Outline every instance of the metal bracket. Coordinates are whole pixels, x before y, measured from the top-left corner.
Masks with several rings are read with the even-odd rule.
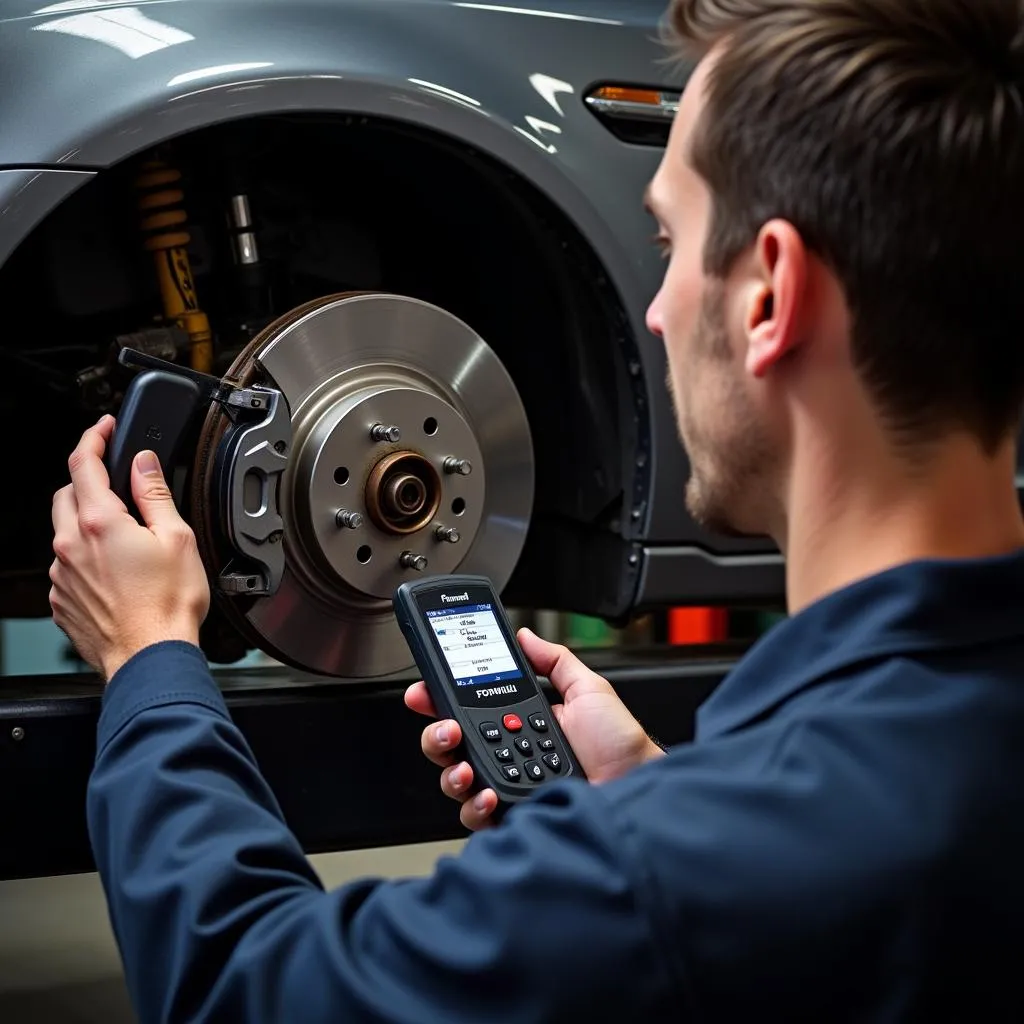
[[[218,588],[224,593],[233,595],[246,594],[263,594],[263,581],[261,575],[248,575],[241,573],[226,571],[217,578]]]
[[[123,365],[140,369],[157,370],[188,378],[196,383],[202,396],[208,400],[217,402],[232,410],[246,410],[261,411],[268,408],[270,390],[258,387],[240,388],[222,379],[181,364],[170,362],[146,352],[125,347],[119,352],[119,362]]]
[[[215,400],[221,401],[229,407],[257,411],[266,410],[270,404],[268,396],[271,392],[267,389],[254,387],[245,389],[240,389],[229,392],[225,398],[215,398]]]

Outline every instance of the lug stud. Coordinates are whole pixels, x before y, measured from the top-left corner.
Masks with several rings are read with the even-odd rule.
[[[450,543],[458,543],[460,539],[460,535],[457,529],[453,527],[438,526],[435,531],[435,536],[438,541],[442,541]]]
[[[357,529],[361,527],[363,523],[363,517],[360,513],[342,509],[337,512],[336,517],[336,523],[339,528]]]
[[[444,471],[448,474],[453,474],[465,476],[469,475],[472,471],[472,466],[469,460],[452,457],[446,457],[443,463]]]
[[[421,554],[417,554],[410,551],[406,551],[401,555],[400,562],[404,568],[411,568],[421,572],[427,568],[428,564],[427,558]]]
[[[386,425],[378,423],[373,426],[370,431],[371,439],[375,441],[385,441],[395,443],[399,441],[402,433],[397,425]]]

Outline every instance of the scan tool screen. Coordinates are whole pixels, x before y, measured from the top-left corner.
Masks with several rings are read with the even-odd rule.
[[[457,685],[466,686],[520,679],[522,675],[496,618],[491,604],[485,603],[429,611],[426,613],[445,658],[452,676]]]

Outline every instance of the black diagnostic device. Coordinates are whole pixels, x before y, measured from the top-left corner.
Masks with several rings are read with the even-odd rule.
[[[175,457],[180,441],[202,398],[200,388],[194,380],[182,375],[151,369],[134,376],[126,391],[105,458],[111,489],[124,503],[130,514],[141,519],[132,495],[131,475],[134,458],[139,452],[147,449],[155,452],[166,475]]]
[[[455,755],[471,763],[476,789],[492,788],[499,797],[499,811],[528,797],[537,787],[550,780],[571,777],[586,778],[551,713],[550,705],[517,641],[494,586],[485,576],[441,575],[399,585],[393,600],[397,620],[440,716],[458,721],[464,738]]]

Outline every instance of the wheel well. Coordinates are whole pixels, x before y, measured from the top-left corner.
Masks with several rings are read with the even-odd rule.
[[[196,288],[224,360],[245,341],[245,283],[231,276],[232,259],[225,217],[230,195],[247,194],[267,272],[264,294],[274,315],[321,294],[344,290],[384,290],[436,303],[468,322],[496,351],[517,385],[531,423],[537,474],[532,525],[523,558],[509,589],[518,605],[619,616],[628,604],[630,589],[621,578],[624,524],[633,505],[637,456],[646,446],[636,347],[620,303],[591,250],[560,211],[512,171],[459,143],[394,123],[362,118],[288,115],[233,122],[181,137],[160,149],[167,162],[181,171]],[[52,532],[46,511],[51,493],[67,481],[66,458],[80,431],[118,398],[116,370],[105,393],[83,394],[75,375],[103,362],[114,338],[152,324],[162,309],[151,257],[142,248],[135,186],[141,156],[105,171],[49,215],[0,269],[0,308],[27,310],[24,326],[1,345],[9,384],[0,401],[0,418],[9,436],[27,440],[13,449],[19,502],[6,502],[0,517],[8,543],[0,560],[0,616],[47,615]],[[586,554],[602,564],[588,589],[562,585],[580,577],[579,560]]]

